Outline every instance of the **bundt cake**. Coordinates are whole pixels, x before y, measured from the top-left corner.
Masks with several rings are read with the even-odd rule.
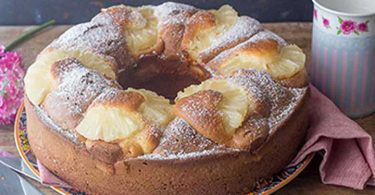
[[[267,30],[256,20],[246,16],[239,16],[232,7],[225,5],[216,10],[204,10],[183,4],[169,2],[156,6],[133,7],[121,5],[104,9],[89,22],[76,25],[65,32],[42,51],[28,70],[25,79],[25,100],[29,141],[38,160],[52,172],[78,190],[91,194],[221,194],[249,192],[260,178],[267,177],[280,170],[292,160],[304,138],[307,121],[306,104],[309,93],[304,65],[306,57],[298,46],[289,44],[277,35]]]

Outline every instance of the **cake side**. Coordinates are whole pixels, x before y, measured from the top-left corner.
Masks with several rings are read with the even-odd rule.
[[[250,191],[258,179],[269,176],[285,167],[295,155],[304,138],[307,121],[307,114],[306,105],[309,93],[305,93],[298,103],[294,110],[284,123],[279,125],[276,131],[271,134],[263,145],[255,151],[251,152],[237,151],[210,154],[209,152],[189,156],[185,158],[178,156],[174,158],[166,159],[160,156],[151,154],[140,158],[131,158],[113,163],[106,163],[92,157],[85,147],[80,146],[63,136],[42,120],[43,116],[38,115],[34,106],[25,97],[25,102],[27,117],[28,135],[32,149],[39,161],[55,174],[75,188],[93,194],[144,194],[179,193],[194,194],[198,193],[213,194],[241,193]]]

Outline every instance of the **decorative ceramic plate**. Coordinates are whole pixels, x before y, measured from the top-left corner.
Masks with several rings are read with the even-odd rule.
[[[262,195],[267,195],[272,193],[280,189],[291,181],[303,171],[313,158],[314,154],[311,154],[302,162],[295,166],[285,168],[285,169],[269,178],[262,179],[258,182],[254,191],[249,193],[249,195],[253,195],[257,194]],[[37,177],[40,177],[39,171],[37,165],[37,160],[31,149],[28,139],[27,135],[26,118],[26,114],[23,103],[22,103],[18,110],[15,123],[15,141],[20,155],[23,160],[26,164]],[[85,194],[85,193],[70,189],[55,186],[51,186],[51,188],[60,193],[66,195],[81,195]]]

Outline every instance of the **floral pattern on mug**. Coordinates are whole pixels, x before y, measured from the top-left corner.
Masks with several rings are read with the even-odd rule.
[[[368,25],[369,21],[364,22],[360,23],[358,25],[358,31],[363,32],[368,32]]]
[[[314,18],[317,19],[318,19],[318,16],[317,9],[314,8],[313,13]]]
[[[351,20],[343,20],[342,18],[338,17],[338,20],[340,24],[340,26],[336,28],[338,29],[337,34],[339,34],[343,33],[344,35],[348,35],[354,32],[354,33],[358,34],[358,31],[356,31],[356,26],[357,26],[356,22],[355,22]]]
[[[322,22],[324,27],[326,28],[330,28],[330,23],[329,19],[328,19],[324,17],[322,17]]]
[[[338,20],[341,26],[337,27],[337,35],[341,34],[348,35],[352,33],[359,35],[361,31],[362,32],[368,32],[368,25],[369,21],[362,22],[358,24],[358,23],[352,20],[343,20],[342,18],[338,17]]]

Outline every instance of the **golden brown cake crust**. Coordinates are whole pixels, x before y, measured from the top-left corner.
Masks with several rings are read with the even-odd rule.
[[[58,84],[56,88],[53,92],[49,93],[42,104],[43,108],[56,123],[58,125],[65,129],[74,129],[83,118],[83,114],[98,95],[104,90],[112,87],[119,88],[119,86],[114,82],[107,79],[99,73],[84,67],[76,58],[65,58],[52,64],[51,71]],[[74,74],[74,78],[70,76]]]
[[[176,115],[184,119],[195,129],[201,134],[217,143],[223,144],[231,148],[235,148],[247,150],[254,150],[262,144],[270,132],[278,130],[274,127],[279,123],[282,123],[284,119],[288,116],[288,112],[292,112],[298,101],[306,92],[307,88],[288,88],[283,86],[278,82],[273,80],[267,73],[249,69],[242,69],[232,73],[230,76],[222,77],[218,79],[211,80],[212,83],[219,82],[223,82],[229,84],[232,89],[238,87],[244,90],[246,95],[245,98],[250,102],[246,113],[241,124],[234,129],[233,134],[229,133],[225,128],[223,115],[226,113],[219,109],[221,102],[225,97],[223,93],[209,89],[204,89],[190,95],[177,99],[175,106]]]
[[[175,108],[177,116],[183,118],[197,130],[201,134],[217,143],[226,143],[231,137],[227,136],[224,130],[223,121],[217,108],[219,103],[222,98],[222,94],[219,92],[211,90],[204,90],[196,93],[190,96],[183,98],[177,102]],[[199,115],[197,113],[199,108]]]
[[[176,193],[193,194],[199,193],[212,194],[242,193],[251,190],[259,178],[266,177],[282,169],[287,163],[291,161],[300,145],[304,139],[307,122],[307,111],[305,105],[308,99],[308,92],[300,100],[292,113],[284,123],[278,125],[278,130],[273,132],[262,146],[253,152],[244,152],[232,150],[221,152],[207,151],[200,154],[193,153],[189,156],[179,156],[164,158],[158,154],[152,154],[113,163],[106,163],[92,157],[85,147],[80,147],[64,137],[51,127],[46,124],[33,105],[25,98],[26,111],[28,118],[27,122],[28,130],[28,135],[33,151],[43,165],[74,187],[91,194],[172,194]]]
[[[159,26],[160,30],[160,37],[164,43],[164,50],[162,54],[162,58],[179,58],[182,56],[181,49],[181,44],[183,37],[185,33],[186,26],[185,24],[189,19],[192,15],[199,10],[189,5],[170,3],[172,2],[168,2],[156,7],[155,13],[160,20]]]
[[[25,78],[25,105],[27,116],[28,136],[32,149],[39,161],[55,174],[78,190],[91,194],[236,194],[250,191],[260,178],[267,177],[285,167],[294,156],[304,138],[307,121],[306,106],[308,95],[307,76],[303,67],[305,56],[297,46],[291,47],[282,38],[267,30],[256,20],[246,16],[239,16],[234,9],[226,4],[217,10],[203,10],[187,5],[168,2],[158,6],[133,7],[121,5],[104,9],[89,22],[76,25],[64,33],[43,50]],[[227,72],[220,72],[222,67],[229,67],[230,59],[242,54],[257,64],[260,60],[264,66],[281,65],[277,69],[267,69],[263,72],[247,67],[233,65]],[[206,81],[221,80],[227,83],[221,92],[222,85],[197,91],[180,99],[175,99],[177,92],[191,85]],[[234,64],[247,61],[240,58],[234,60]],[[153,95],[146,93],[147,89],[159,93]],[[293,54],[299,54],[288,59]]]

